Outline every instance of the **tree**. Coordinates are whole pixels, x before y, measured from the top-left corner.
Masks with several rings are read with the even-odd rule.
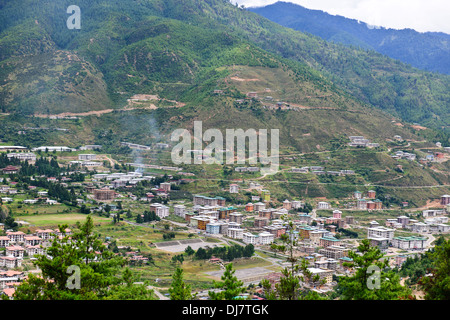
[[[299,299],[301,295],[300,290],[300,282],[301,278],[298,274],[300,270],[298,263],[298,259],[294,255],[294,249],[297,245],[296,234],[296,226],[291,219],[282,218],[287,221],[286,229],[286,233],[280,236],[282,243],[283,244],[279,245],[272,244],[271,248],[276,251],[288,254],[287,260],[290,264],[290,267],[286,267],[282,271],[282,277],[280,277],[280,281],[275,287],[278,298],[282,300],[295,300]]]
[[[234,276],[235,270],[234,271],[232,263],[226,264],[226,269],[224,273],[221,278],[221,282],[214,282],[215,287],[223,290],[219,292],[209,291],[208,293],[211,300],[230,300],[234,299],[242,293],[245,292],[245,287],[243,287],[243,282],[239,280]]]
[[[169,291],[171,301],[172,300],[192,300],[194,297],[191,292],[191,288],[189,284],[186,284],[184,280],[183,279],[183,269],[179,267],[177,267],[174,274],[173,274],[171,286],[168,291]]]
[[[249,244],[245,246],[243,252],[243,256],[248,258],[253,256],[255,250],[253,245],[251,244]]]
[[[194,253],[195,255],[195,250],[193,250],[191,246],[187,246],[185,250],[185,253],[189,256],[193,255]]]
[[[353,261],[349,263],[344,263],[344,266],[356,268],[354,276],[340,276],[337,291],[341,293],[341,299],[346,300],[387,300],[410,299],[412,293],[410,289],[401,285],[399,275],[389,268],[388,259],[382,260],[384,254],[376,247],[371,246],[368,239],[364,239],[357,248],[361,255],[357,254],[356,252],[350,251],[349,256]]]
[[[10,229],[14,231],[17,231],[19,226],[15,221],[15,217],[14,219],[11,215],[9,215],[5,218],[4,223],[5,230],[6,230]]]
[[[111,287],[109,295],[104,299],[109,300],[156,300],[153,290],[147,289],[148,283],[144,281],[144,284],[133,284],[135,278],[129,268],[126,268],[122,276],[122,283],[118,284]]]
[[[433,251],[427,252],[427,254],[434,263],[435,267],[430,270],[431,275],[426,275],[419,280],[419,285],[425,290],[425,300],[450,300],[450,240],[446,240],[441,237],[436,243],[437,243]]]
[[[45,255],[38,255],[34,264],[41,269],[42,275],[38,276],[29,273],[28,279],[15,289],[14,299],[19,300],[68,300],[77,299],[88,300],[107,299],[126,296],[139,300],[153,297],[153,293],[145,288],[132,285],[128,271],[124,272],[125,278],[121,278],[117,276],[121,268],[126,264],[126,260],[107,249],[99,238],[94,232],[94,226],[92,217],[88,216],[83,224],[77,223],[77,228],[71,238],[65,233],[67,225],[58,226],[63,235],[62,239],[55,237]],[[125,280],[126,286],[122,285]]]

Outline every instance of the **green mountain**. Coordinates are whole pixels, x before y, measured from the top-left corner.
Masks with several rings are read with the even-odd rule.
[[[410,29],[404,29],[400,30],[388,28],[371,26],[364,22],[337,15],[332,15],[319,10],[311,10],[296,4],[285,2],[277,2],[263,7],[253,7],[248,9],[286,27],[319,36],[328,41],[374,50],[393,58],[409,64],[420,69],[446,74],[450,74],[450,34],[439,32],[420,32]]]
[[[9,118],[4,118],[3,135],[19,142],[26,137],[10,137],[16,125],[48,125],[47,119],[24,117],[34,115],[44,116],[67,113],[99,112],[100,117],[87,117],[75,123],[63,123],[72,130],[66,136],[45,134],[46,141],[78,143],[103,140],[109,128],[114,134],[114,139],[133,139],[145,144],[149,137],[156,137],[153,120],[157,122],[159,130],[169,132],[176,126],[192,127],[192,120],[202,119],[206,126],[221,128],[282,128],[282,143],[303,150],[316,150],[345,135],[364,135],[372,139],[382,139],[398,134],[407,137],[416,137],[410,130],[393,124],[391,115],[434,128],[448,130],[450,97],[448,76],[423,72],[374,52],[345,47],[281,26],[253,13],[239,8],[224,0],[78,0],[81,13],[81,30],[71,30],[66,27],[67,7],[73,3],[67,0],[0,0],[0,107],[2,112],[11,114]],[[273,103],[267,97],[288,104],[292,109],[274,111],[268,110]],[[248,91],[256,91],[263,99],[237,103]],[[146,100],[127,100],[139,94],[146,95]],[[215,89],[224,90],[222,95],[212,94]]]

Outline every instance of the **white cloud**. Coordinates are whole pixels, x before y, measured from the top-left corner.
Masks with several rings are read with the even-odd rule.
[[[340,15],[365,22],[371,25],[381,26],[396,29],[411,28],[420,32],[433,31],[438,31],[445,32],[450,34],[450,1],[446,0],[338,0],[283,0],[285,1],[299,4],[307,8],[322,10],[334,15]],[[231,0],[231,2],[245,5],[246,7],[255,6],[264,6],[276,2],[276,0]]]

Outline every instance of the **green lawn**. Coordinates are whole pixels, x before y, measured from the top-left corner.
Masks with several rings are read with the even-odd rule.
[[[51,227],[51,226],[55,227],[60,224],[64,224],[73,225],[78,221],[83,222],[86,220],[87,215],[83,214],[73,213],[67,214],[46,214],[25,216],[21,216],[20,219],[21,220],[28,222],[33,225],[38,226],[46,226]],[[111,222],[111,218],[102,217],[91,215],[95,223],[100,223]]]

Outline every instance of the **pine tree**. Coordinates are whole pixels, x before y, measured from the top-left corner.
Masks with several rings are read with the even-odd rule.
[[[185,283],[183,279],[183,269],[179,267],[177,267],[174,274],[173,275],[173,280],[169,289],[170,299],[173,300],[192,300],[194,297],[191,292],[191,287],[190,285]]]
[[[431,275],[427,276],[423,276],[419,282],[420,286],[425,290],[425,300],[450,300],[450,240],[446,240],[441,236],[436,243],[433,251],[427,252],[427,254],[434,263],[434,267],[430,271]]]
[[[128,271],[124,272],[125,278],[121,278],[117,276],[120,269],[125,265],[126,261],[123,257],[116,255],[104,246],[98,236],[94,232],[94,226],[92,218],[88,216],[83,224],[77,223],[77,228],[71,238],[65,234],[66,225],[59,226],[60,231],[64,235],[62,239],[55,237],[50,247],[48,247],[45,255],[38,255],[35,263],[41,270],[43,276],[28,275],[28,279],[16,288],[14,295],[14,300],[70,300],[75,299],[80,300],[115,299],[119,297],[123,299],[155,299],[153,291],[142,285],[136,286],[130,282],[130,276]]]
[[[387,300],[410,299],[412,293],[410,289],[401,285],[399,275],[389,268],[388,259],[382,259],[384,255],[377,247],[371,246],[368,239],[364,239],[357,248],[361,255],[357,254],[356,252],[350,251],[349,256],[353,261],[350,263],[344,263],[345,266],[356,268],[353,276],[343,276],[339,277],[338,286],[337,290],[342,292],[341,299],[346,300]]]
[[[234,271],[232,263],[226,264],[226,269],[224,273],[221,278],[222,282],[214,282],[215,287],[223,290],[219,292],[209,291],[208,293],[211,300],[233,300],[242,293],[245,292],[245,287],[243,287],[243,282],[239,280],[234,276],[235,270]]]

